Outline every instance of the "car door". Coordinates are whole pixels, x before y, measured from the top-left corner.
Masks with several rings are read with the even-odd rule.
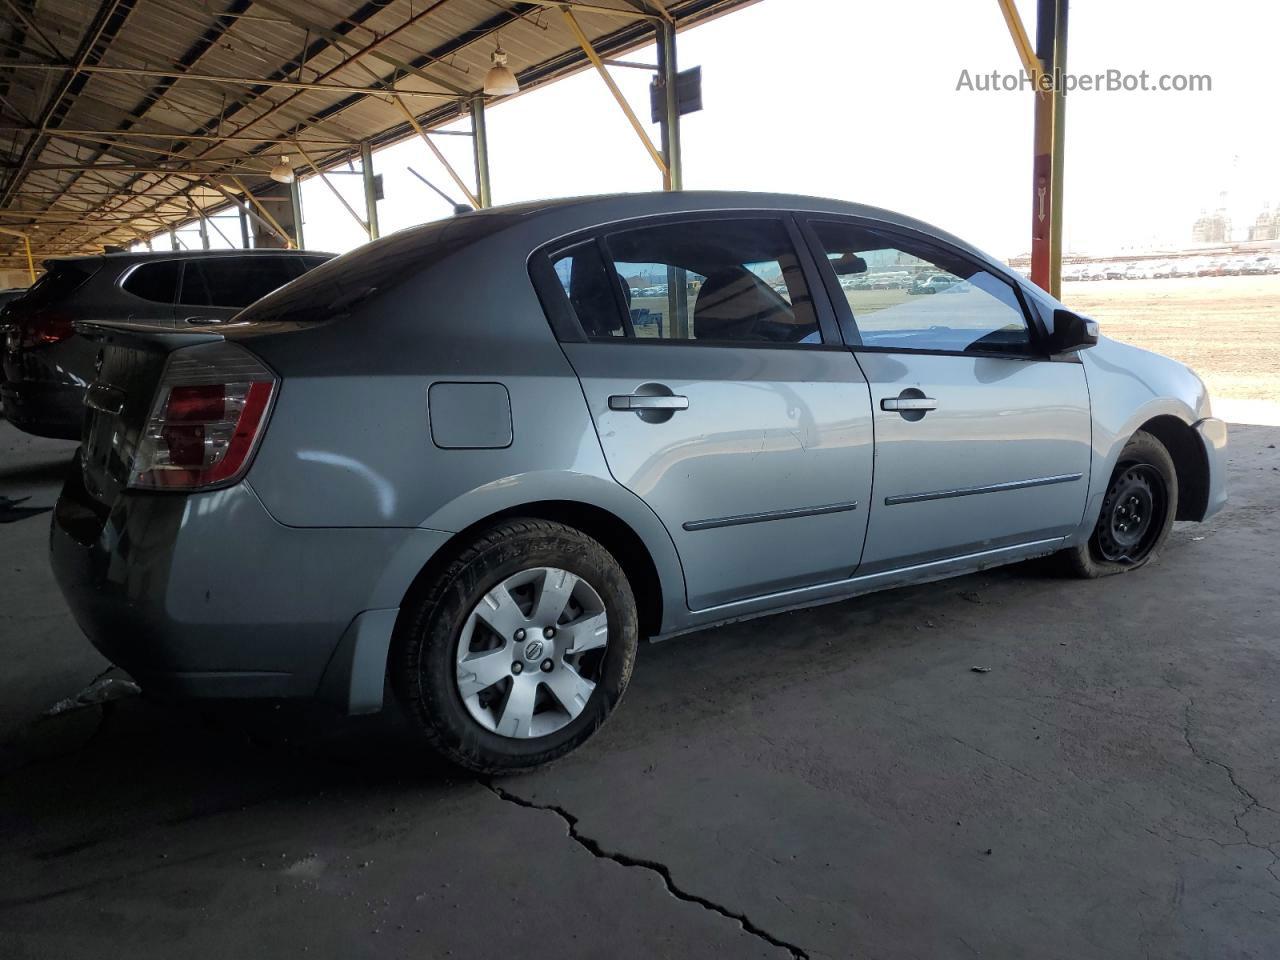
[[[612,475],[654,509],[673,539],[683,565],[689,607],[696,609],[851,576],[861,551],[871,482],[872,436],[867,386],[852,355],[840,345],[828,304],[818,309],[810,292],[816,279],[812,263],[802,259],[794,223],[785,217],[708,215],[625,226],[560,247],[531,262],[544,304],[569,320],[554,324],[581,383]]]
[[[813,219],[805,226],[846,338],[870,386],[875,432],[875,475],[860,574],[989,551],[1033,552],[1074,531],[1082,521],[1089,472],[1091,431],[1089,400],[1083,365],[1075,358],[1050,358],[1042,348],[1043,334],[1014,284],[972,255],[922,234],[854,220]],[[892,290],[842,289],[837,275],[903,269],[942,278],[929,285]]]
[[[178,327],[228,320],[245,307],[301,275],[304,271],[300,258],[289,255],[195,257],[186,261],[176,313]]]

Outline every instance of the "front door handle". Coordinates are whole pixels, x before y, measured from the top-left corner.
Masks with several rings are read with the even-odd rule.
[[[630,395],[614,395],[609,397],[609,408],[613,410],[626,411],[671,411],[688,409],[689,401],[686,396],[668,395],[647,395],[634,394]]]
[[[882,399],[880,405],[882,410],[899,412],[906,411],[929,411],[937,409],[937,402],[934,398],[924,397],[896,397]]]

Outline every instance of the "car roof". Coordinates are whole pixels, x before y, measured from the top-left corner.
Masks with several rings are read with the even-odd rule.
[[[128,251],[49,258],[41,262],[46,268],[59,263],[102,263],[131,264],[151,261],[200,259],[201,258],[293,256],[322,256],[330,259],[337,255],[326,251],[267,248],[245,250],[241,249],[211,250],[147,251],[136,252]]]
[[[609,223],[614,220],[627,220],[667,214],[763,211],[795,212],[859,217],[929,234],[950,243],[1007,272],[1008,265],[938,226],[887,209],[848,201],[797,194],[742,191],[683,190],[609,194],[529,201],[458,214],[452,220],[499,217],[531,226],[542,222],[547,229],[536,245],[555,240],[570,233]],[[409,235],[432,224],[407,228],[399,233]]]

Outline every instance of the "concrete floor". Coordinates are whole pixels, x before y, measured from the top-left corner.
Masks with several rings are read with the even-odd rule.
[[[1136,575],[1089,583],[1059,580],[1038,566],[1022,566],[753,622],[642,649],[629,697],[606,730],[581,752],[543,773],[485,784],[446,771],[416,747],[395,716],[344,721],[300,707],[173,709],[133,696],[44,718],[41,713],[107,669],[66,615],[45,561],[46,512],[0,524],[0,948],[3,958],[317,956],[516,957],[1231,958],[1280,956],[1280,617],[1276,549],[1280,536],[1280,428],[1233,427],[1232,506],[1206,526],[1179,525],[1159,562]],[[24,507],[51,506],[70,445],[29,440],[0,423],[0,494],[32,496]]]

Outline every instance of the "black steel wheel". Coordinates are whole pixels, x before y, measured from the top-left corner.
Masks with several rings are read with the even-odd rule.
[[[1130,462],[1120,464],[1104,499],[1100,516],[1090,544],[1100,557],[1109,562],[1128,565],[1140,564],[1148,557],[1159,539],[1168,507],[1168,496],[1164,476],[1151,463]]]
[[[1176,470],[1169,452],[1157,438],[1139,430],[1130,439],[1122,451],[1107,488],[1090,537],[1061,553],[1067,571],[1079,577],[1094,578],[1131,571],[1148,563],[1165,543],[1177,513],[1178,493]]]

